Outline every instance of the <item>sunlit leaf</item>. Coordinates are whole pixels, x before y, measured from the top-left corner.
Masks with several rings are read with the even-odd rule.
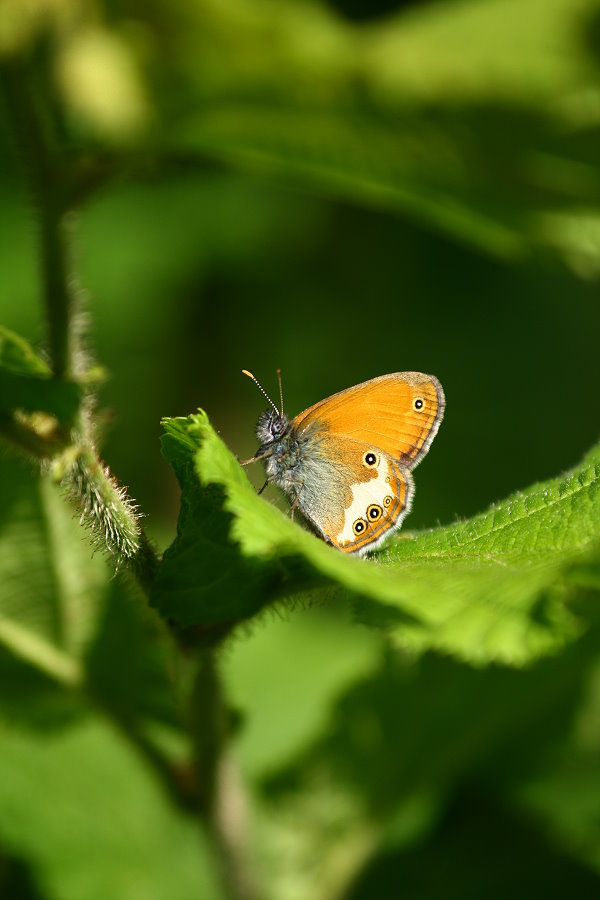
[[[243,469],[211,428],[206,416],[201,413],[184,419],[165,420],[164,453],[175,466],[183,491],[178,537],[166,555],[154,587],[153,601],[163,614],[189,625],[244,620],[270,600],[316,586],[341,589],[355,602],[362,622],[385,628],[400,645],[419,651],[436,647],[478,663],[498,660],[519,665],[555,650],[581,632],[582,626],[567,605],[572,589],[584,570],[587,582],[597,587],[596,569],[600,536],[600,451],[597,447],[573,472],[513,496],[467,522],[421,534],[401,536],[375,559],[356,559],[343,556],[287,518],[255,493]]]

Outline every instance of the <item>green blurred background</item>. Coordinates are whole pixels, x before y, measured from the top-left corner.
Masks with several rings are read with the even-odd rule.
[[[148,515],[148,529],[164,547],[174,535],[178,506],[177,484],[159,452],[160,417],[187,414],[200,405],[240,459],[251,455],[262,397],[239,370],[249,368],[275,396],[277,366],[282,368],[286,410],[293,414],[335,391],[383,373],[411,369],[437,374],[446,392],[446,415],[432,451],[416,474],[416,498],[407,529],[451,522],[574,464],[599,437],[600,231],[600,5],[590,0],[454,0],[450,2],[235,2],[5,2],[0,7],[0,54],[34,73],[42,106],[52,111],[65,157],[89,167],[94,188],[83,207],[77,245],[90,351],[109,374],[98,399],[104,459]],[[452,897],[597,897],[600,884],[600,809],[598,647],[594,634],[561,656],[520,673],[494,667],[482,672],[431,653],[419,662],[392,655],[383,639],[349,623],[346,610],[332,605],[270,619],[226,648],[222,664],[231,702],[240,712],[239,754],[251,797],[259,859],[275,898]],[[36,249],[37,224],[20,150],[0,108],[0,321],[42,348],[45,338]],[[47,880],[43,851],[12,831],[9,850],[39,873],[40,897],[103,897],[119,883],[123,898],[167,897],[170,870],[193,871],[191,838],[153,886],[127,892],[126,881],[68,881],[59,869]],[[33,773],[48,772],[35,756],[46,740],[42,731],[25,752],[13,734],[3,766],[31,757]],[[36,802],[2,786],[14,815]],[[171,896],[205,896],[192,875]],[[71,748],[76,765],[93,767],[84,742]],[[71,827],[51,851],[73,853]],[[168,853],[179,844],[180,820],[169,829]]]
[[[150,164],[123,121],[106,124],[94,106],[95,90],[118,102],[127,90],[103,71],[112,58],[91,59],[86,96],[65,96],[72,141],[108,141],[116,171],[84,208],[77,252],[91,320],[89,347],[111,376],[100,395],[106,413],[105,456],[147,511],[173,518],[172,481],[158,451],[159,418],[204,407],[228,443],[242,457],[252,454],[254,422],[264,402],[239,371],[247,366],[276,394],[275,368],[283,368],[286,408],[292,414],[339,389],[386,372],[413,369],[437,374],[447,393],[447,413],[434,450],[417,476],[417,501],[407,527],[418,527],[468,515],[517,488],[573,465],[598,435],[595,390],[600,366],[595,207],[600,181],[592,153],[598,148],[594,112],[594,4],[539,4],[415,3],[369,7],[358,4],[249,4],[174,4],[169,11],[156,4],[108,3],[103,14],[80,15],[57,55],[93,54],[93,40],[121,41],[136,64],[144,103],[155,103],[144,139],[159,157]],[[2,127],[1,321],[36,342],[44,342],[35,251],[35,223],[6,128]],[[319,191],[296,173],[309,127],[322,156],[351,154],[341,141],[333,146],[322,120],[329,110],[331,123],[356,124],[355,136],[368,162],[382,123],[394,145],[385,148],[383,163],[405,169],[415,215],[387,209],[388,200],[361,202],[360,189],[325,180]],[[206,158],[207,137],[188,137],[212,115],[249,115],[259,109],[294,147],[274,162],[249,163],[242,175]],[[399,66],[394,85],[401,97],[381,100],[349,68],[343,41],[370,41],[379,38],[377,63]],[[591,109],[582,128],[551,121],[561,104]],[[423,55],[418,82],[404,57],[411,38]],[[512,40],[526,12],[544,33]],[[538,233],[542,216],[557,221],[543,247]],[[510,219],[510,242],[484,236]],[[251,142],[241,122],[241,149]],[[439,82],[450,71],[456,83]],[[555,95],[561,79],[565,98]],[[297,76],[295,91],[285,80]]]

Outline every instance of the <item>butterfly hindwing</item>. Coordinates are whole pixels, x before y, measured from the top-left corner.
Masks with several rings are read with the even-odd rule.
[[[369,482],[362,482],[352,486],[353,497],[351,505],[345,510],[343,527],[339,533],[331,536],[332,543],[343,552],[360,554],[377,546],[394,531],[400,527],[411,506],[413,490],[412,477],[408,471],[403,469],[394,461],[381,452],[380,457],[380,470],[377,478]]]
[[[312,445],[308,462],[305,452],[300,474],[301,486],[296,504],[302,513],[328,541],[343,552],[360,554],[375,547],[394,530],[398,529],[410,509],[413,491],[412,475],[403,466],[375,445],[342,436],[309,436],[308,446]]]

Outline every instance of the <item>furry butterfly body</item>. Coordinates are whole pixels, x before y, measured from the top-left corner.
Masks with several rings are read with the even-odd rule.
[[[428,450],[443,416],[445,396],[436,377],[408,371],[382,376],[342,391],[318,403],[291,419],[274,406],[260,416],[256,427],[259,449],[253,460],[264,461],[267,481],[277,485],[291,500],[292,504],[323,538],[343,552],[361,554],[376,547],[400,526],[410,510],[414,489],[411,472]]]

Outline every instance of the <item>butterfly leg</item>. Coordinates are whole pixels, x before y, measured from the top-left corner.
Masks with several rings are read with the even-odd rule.
[[[269,482],[268,479],[267,479],[261,488],[257,491],[257,495],[261,495],[267,486]]]
[[[245,467],[253,463],[258,461],[262,461],[270,457],[273,454],[268,452],[261,454],[259,451],[256,455],[249,459],[242,461],[238,460],[239,464],[244,467]]]

